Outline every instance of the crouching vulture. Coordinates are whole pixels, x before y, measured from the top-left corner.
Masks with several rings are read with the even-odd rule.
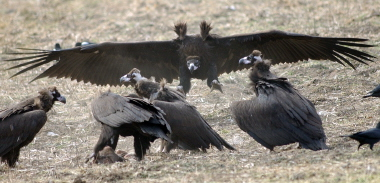
[[[153,142],[156,138],[161,138],[166,140],[172,142],[166,134],[171,133],[171,129],[169,125],[166,121],[163,116],[165,113],[159,108],[141,99],[129,97],[124,97],[108,91],[108,92],[103,93],[92,102],[92,112],[95,119],[102,125],[101,129],[101,133],[98,141],[94,148],[94,153],[87,160],[93,157],[96,163],[100,152],[105,146],[109,146],[115,150],[118,142],[119,135],[124,137],[129,136],[134,136],[134,148],[137,159],[142,160],[150,146],[150,142]]]
[[[36,97],[30,98],[19,103],[11,106],[5,109],[0,111],[0,154],[1,162],[5,162],[8,166],[13,167],[18,160],[21,148],[28,145],[34,138],[47,121],[47,117],[46,113],[52,108],[55,101],[59,101],[63,103],[67,103],[65,97],[61,95],[55,87],[51,87],[39,91],[39,95]]]
[[[253,89],[257,97],[249,100],[234,102],[231,105],[232,113],[235,120],[240,128],[247,133],[259,143],[272,151],[274,147],[288,144],[298,142],[302,148],[317,150],[328,149],[325,143],[326,137],[322,126],[322,122],[314,106],[309,100],[304,97],[288,82],[286,78],[280,78],[270,72],[270,62],[267,60],[262,60],[259,51],[255,50],[251,55],[240,60],[239,62],[252,65],[252,69],[249,77],[252,82]]]
[[[172,149],[178,147],[184,150],[198,150],[200,149],[205,152],[211,145],[215,146],[218,150],[222,150],[223,146],[231,150],[236,150],[232,146],[225,141],[218,133],[214,131],[193,105],[190,104],[186,101],[184,93],[176,89],[172,89],[165,86],[165,81],[162,81],[161,84],[151,81],[141,75],[140,71],[134,68],[126,75],[120,78],[120,82],[130,82],[135,88],[136,92],[142,97],[148,98],[152,101],[154,105],[162,109],[166,113],[164,117],[171,127],[172,132],[169,136],[174,143],[163,143],[161,147],[161,151],[168,152]]]
[[[368,39],[352,38],[319,37],[285,32],[277,30],[256,33],[235,35],[223,37],[210,33],[212,26],[203,20],[200,25],[200,34],[188,36],[186,23],[178,23],[174,25],[174,30],[178,37],[168,41],[158,41],[115,43],[108,42],[97,44],[83,45],[73,48],[58,50],[23,49],[28,51],[21,53],[11,53],[9,54],[21,55],[30,54],[30,56],[4,60],[8,61],[31,60],[9,68],[11,69],[28,66],[15,74],[15,76],[50,62],[56,63],[32,80],[44,77],[70,78],[74,80],[94,83],[100,85],[120,85],[118,80],[125,72],[137,67],[149,78],[153,76],[158,80],[165,78],[169,83],[178,78],[185,93],[188,93],[191,87],[190,78],[207,79],[207,86],[221,90],[218,76],[222,74],[243,69],[250,66],[240,66],[235,61],[248,54],[255,49],[261,50],[273,64],[282,63],[288,63],[311,59],[318,60],[329,60],[355,67],[348,59],[363,63],[375,57],[351,47],[372,47],[373,45],[363,44]]]
[[[380,123],[379,121],[375,128],[370,129],[365,131],[358,132],[350,135],[344,135],[340,137],[349,137],[359,142],[358,149],[359,150],[361,146],[365,144],[369,144],[370,149],[373,150],[373,148],[374,144],[380,141]]]

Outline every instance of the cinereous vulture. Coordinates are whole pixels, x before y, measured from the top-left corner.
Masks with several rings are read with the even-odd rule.
[[[21,148],[28,145],[34,138],[47,121],[47,117],[46,113],[52,108],[55,101],[66,103],[65,97],[61,95],[55,87],[51,87],[39,91],[39,95],[36,97],[30,98],[19,103],[11,106],[5,109],[0,111],[0,154],[1,162],[5,162],[8,166],[13,167],[18,160]]]
[[[31,81],[44,77],[55,77],[60,78],[64,77],[100,85],[120,85],[118,80],[128,69],[139,68],[149,79],[152,75],[159,81],[164,78],[170,83],[179,77],[180,85],[187,94],[191,87],[190,78],[206,79],[209,87],[221,88],[218,79],[219,75],[250,67],[240,65],[235,61],[248,54],[255,49],[261,50],[267,58],[272,60],[272,64],[283,63],[288,63],[311,59],[318,60],[329,60],[348,65],[354,68],[354,66],[348,59],[363,63],[376,57],[350,47],[372,47],[373,45],[363,44],[368,39],[352,38],[319,37],[285,32],[277,30],[256,33],[235,35],[223,37],[210,33],[212,26],[203,20],[200,25],[200,34],[188,36],[186,23],[175,23],[174,30],[178,37],[168,41],[155,41],[116,43],[108,42],[81,46],[54,51],[49,50],[23,49],[31,51],[24,53],[8,53],[10,54],[21,55],[30,54],[30,56],[4,60],[8,61],[31,60],[9,68],[11,69],[28,66],[15,74],[15,76],[37,67],[54,61],[54,64]]]
[[[255,50],[252,55],[242,58],[239,62],[251,65],[252,67],[249,77],[252,82],[253,89],[257,97],[249,100],[234,102],[231,105],[232,114],[236,122],[241,129],[247,133],[259,143],[272,151],[274,147],[288,144],[298,142],[302,148],[317,150],[328,149],[325,143],[326,137],[322,126],[322,122],[313,104],[303,96],[288,82],[286,78],[280,78],[270,72],[270,62],[267,60],[262,60],[260,51]]]
[[[166,121],[163,116],[165,113],[159,108],[141,99],[129,97],[124,97],[108,91],[103,93],[92,102],[92,112],[95,119],[102,125],[101,129],[101,133],[98,141],[94,148],[94,153],[88,159],[94,157],[96,162],[100,152],[105,146],[109,146],[115,150],[117,145],[119,136],[134,136],[134,148],[137,159],[142,160],[150,146],[150,142],[153,142],[156,138],[161,138],[166,140],[172,142],[166,134],[172,133],[169,125]]]
[[[359,132],[349,135],[344,135],[340,137],[349,137],[359,142],[358,149],[359,150],[361,146],[365,144],[369,144],[370,149],[373,150],[373,148],[374,144],[380,141],[380,121],[376,126],[376,128],[374,128],[364,131]]]
[[[218,150],[222,150],[223,146],[231,150],[235,150],[232,146],[225,141],[218,133],[214,131],[193,105],[190,104],[186,101],[184,93],[176,89],[172,89],[165,86],[165,81],[162,81],[161,84],[151,81],[141,75],[140,71],[137,69],[133,69],[127,74],[119,79],[122,82],[131,82],[138,94],[143,97],[148,98],[152,101],[154,105],[159,107],[166,113],[164,116],[166,120],[171,126],[172,132],[169,136],[174,143],[169,143],[161,145],[161,151],[168,152],[172,149],[178,147],[185,150],[198,150],[200,149],[205,152],[211,145],[215,146]]]

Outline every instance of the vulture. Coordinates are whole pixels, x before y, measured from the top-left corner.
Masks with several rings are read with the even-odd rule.
[[[70,78],[74,80],[88,82],[99,85],[120,85],[117,79],[127,70],[138,68],[149,78],[153,76],[158,80],[165,79],[170,83],[175,79],[179,79],[179,85],[187,94],[191,87],[190,78],[207,79],[207,85],[213,89],[221,90],[221,85],[217,76],[250,67],[247,65],[241,66],[235,61],[248,54],[255,49],[261,50],[273,64],[282,63],[288,63],[311,59],[318,60],[329,60],[356,68],[349,59],[362,63],[369,61],[376,57],[351,47],[373,47],[373,45],[365,44],[366,39],[358,38],[319,37],[287,32],[276,30],[247,34],[242,34],[222,37],[215,34],[209,34],[213,27],[204,20],[200,24],[200,34],[192,35],[187,35],[187,24],[182,22],[176,23],[173,28],[178,37],[168,41],[127,42],[123,43],[113,42],[106,42],[98,44],[83,45],[72,48],[59,50],[24,49],[18,53],[8,53],[16,55],[21,55],[25,57],[11,58],[3,61],[16,61],[25,60],[25,62],[7,69],[26,67],[16,73],[12,77],[50,62],[56,63],[35,78],[31,81],[45,77]]]
[[[166,140],[172,142],[166,134],[171,133],[171,128],[164,118],[164,112],[159,108],[141,99],[130,97],[124,97],[108,91],[103,93],[92,102],[92,112],[95,119],[102,125],[101,129],[101,133],[98,141],[94,148],[94,152],[87,160],[93,157],[95,162],[97,162],[97,158],[100,157],[99,153],[104,147],[109,146],[115,150],[117,145],[119,136],[134,136],[134,148],[137,160],[142,160],[150,146],[150,142],[153,142],[156,138],[161,138]]]
[[[288,144],[298,142],[302,148],[310,149],[315,151],[317,150],[328,149],[325,143],[326,139],[321,120],[313,104],[303,96],[288,82],[286,78],[280,78],[270,72],[270,60],[262,60],[260,51],[254,50],[252,54],[239,60],[239,62],[253,66],[249,75],[256,97],[250,100],[233,102],[231,105],[231,110],[237,125],[259,143],[273,152],[274,147]]]
[[[19,103],[11,106],[5,109],[0,111],[0,156],[1,162],[5,162],[10,167],[14,167],[18,160],[21,148],[28,145],[34,138],[47,121],[47,117],[46,113],[52,108],[55,101],[66,103],[65,97],[61,95],[55,87],[51,87],[39,91],[39,95],[36,97],[30,98]]]
[[[380,86],[379,84],[376,88],[371,91],[366,94],[368,95],[363,96],[363,98],[372,97],[380,97]]]
[[[165,113],[164,117],[170,125],[172,132],[169,136],[174,143],[166,143],[163,141],[160,151],[169,153],[171,149],[178,147],[184,150],[201,150],[204,152],[209,149],[211,144],[219,150],[223,150],[223,146],[231,150],[235,150],[236,149],[229,144],[217,133],[211,127],[196,109],[195,107],[187,102],[185,98],[185,94],[180,91],[166,87],[164,79],[160,84],[149,80],[141,75],[140,71],[134,68],[127,74],[120,78],[120,82],[130,82],[135,88],[136,92],[142,97],[148,98],[152,101],[154,105],[162,109]]]
[[[359,132],[349,135],[344,135],[340,137],[349,137],[359,142],[358,149],[359,150],[361,146],[365,144],[369,144],[370,149],[373,150],[373,148],[374,144],[380,141],[380,121],[376,126],[376,128],[374,128],[364,131]]]

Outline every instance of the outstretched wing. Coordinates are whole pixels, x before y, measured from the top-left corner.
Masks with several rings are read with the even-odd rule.
[[[32,60],[12,67],[8,69],[18,68],[24,66],[29,66],[14,75],[15,76],[50,62],[56,61],[54,65],[47,69],[33,80],[45,77],[70,78],[73,80],[88,82],[99,85],[120,85],[119,78],[134,68],[139,68],[147,78],[153,76],[157,79],[165,78],[169,82],[178,78],[178,67],[179,57],[177,51],[178,45],[171,41],[159,41],[155,42],[118,43],[112,43],[108,42],[99,44],[94,44],[67,49],[64,49],[55,51],[51,50],[23,49],[33,51],[28,53],[8,53],[18,55],[33,55],[24,57],[4,60],[7,61]]]
[[[40,130],[46,122],[47,118],[46,113],[42,110],[36,110],[16,115],[10,116],[12,117],[7,118],[0,122],[0,156],[4,155],[13,149],[20,146],[20,145],[24,146],[31,142],[35,136]]]
[[[124,124],[138,123],[147,122],[151,118],[155,118],[159,120],[150,120],[150,122],[157,123],[157,125],[161,125],[166,126],[170,132],[170,126],[166,122],[163,116],[164,112],[160,109],[156,107],[151,104],[139,99],[130,98],[121,96],[110,92],[106,92],[92,102],[92,110],[94,118],[97,120],[112,127],[118,127]]]
[[[315,140],[320,139],[325,137],[321,120],[312,104],[308,100],[304,98],[297,92],[293,90],[285,90],[274,85],[261,84],[258,88],[259,92],[259,96],[251,100],[235,102],[231,105],[233,115],[239,127],[246,132],[262,145],[272,150],[274,146],[284,145],[296,142],[307,143],[311,143]]]
[[[368,39],[352,38],[339,38],[319,37],[293,33],[289,33],[276,30],[271,31],[263,32],[252,34],[239,35],[209,39],[208,44],[212,45],[215,52],[220,54],[218,65],[218,74],[227,73],[251,67],[250,65],[240,66],[238,64],[239,59],[250,54],[255,49],[261,51],[265,59],[270,59],[273,64],[284,63],[288,63],[311,59],[316,60],[329,60],[337,62],[343,65],[347,64],[353,68],[355,68],[353,64],[348,60],[351,59],[363,63],[367,61],[373,61],[370,59],[376,57],[350,47],[373,47],[373,45],[363,44]]]

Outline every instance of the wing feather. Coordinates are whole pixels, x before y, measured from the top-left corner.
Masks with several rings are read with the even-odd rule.
[[[245,34],[222,37],[216,37],[213,39],[216,43],[213,49],[220,54],[220,58],[228,58],[228,61],[222,61],[218,66],[218,74],[227,73],[251,67],[249,65],[243,66],[238,66],[238,61],[240,58],[250,54],[254,50],[260,50],[265,58],[271,60],[272,64],[297,62],[299,61],[311,59],[316,60],[329,60],[337,62],[343,65],[345,63],[354,68],[354,66],[346,57],[361,63],[366,63],[366,61],[373,61],[374,56],[347,46],[352,46],[361,48],[368,47],[372,47],[375,45],[372,45],[361,43],[367,41],[367,39],[355,38],[349,38],[319,37],[293,33],[291,33],[275,30],[262,32],[251,34]],[[341,54],[338,57],[337,54]]]
[[[56,51],[52,51],[33,49],[26,49],[34,51],[30,53],[36,55],[4,60],[9,61],[32,60],[9,68],[11,69],[28,66],[14,75],[18,75],[47,63],[55,61],[54,64],[31,81],[45,77],[70,78],[73,80],[88,82],[100,85],[120,85],[119,78],[133,68],[138,68],[148,77],[154,76],[158,79],[164,78],[171,83],[173,79],[177,79],[179,75],[178,72],[179,63],[178,45],[171,41],[151,41],[153,42],[119,43],[107,43],[95,44]],[[9,53],[14,55],[21,54],[19,55],[29,54],[29,53]]]
[[[44,125],[46,123],[47,119],[46,113],[42,110],[36,110],[28,112],[11,116],[7,118],[0,122],[0,156],[4,155],[14,148],[22,145],[24,146],[31,142],[35,136],[40,130]]]

